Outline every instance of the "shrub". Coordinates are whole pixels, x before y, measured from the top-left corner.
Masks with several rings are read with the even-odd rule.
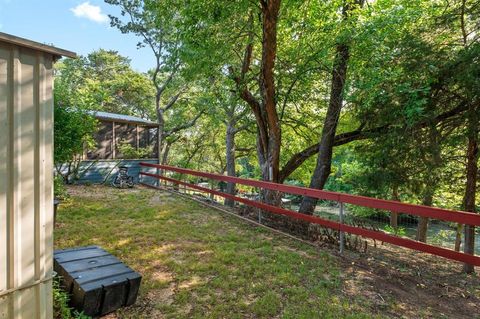
[[[366,218],[385,220],[388,220],[390,214],[386,211],[365,207],[353,205],[348,205],[347,203],[346,207],[348,211],[352,212],[355,217]]]
[[[60,199],[64,199],[68,196],[64,181],[62,177],[58,175],[57,174],[54,178],[54,197]]]
[[[149,158],[153,151],[153,146],[151,146],[143,148],[138,148],[138,149],[134,147],[129,143],[125,141],[121,141],[119,145],[119,149],[124,159],[134,159]]]
[[[383,230],[384,232],[396,235],[397,236],[406,236],[406,232],[405,228],[401,227],[393,228],[392,226],[388,225],[386,225]]]
[[[97,128],[97,120],[86,111],[75,107],[65,107],[59,106],[56,102],[54,109],[54,163],[58,174],[61,175],[65,183],[73,183],[78,177],[79,165],[81,161],[81,155],[85,148],[90,148],[94,145],[93,134]]]

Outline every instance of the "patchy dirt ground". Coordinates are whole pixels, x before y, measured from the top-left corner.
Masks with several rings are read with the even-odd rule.
[[[444,318],[480,318],[480,281],[477,275],[466,275],[461,273],[461,265],[425,255],[420,253],[408,251],[387,245],[383,245],[375,249],[371,249],[368,254],[357,255],[350,253],[345,258],[341,258],[345,279],[343,291],[348,295],[353,297],[359,294],[363,294],[372,301],[376,308],[383,309],[385,314],[394,317],[413,318],[423,317]]]
[[[369,248],[366,253],[348,252],[340,256],[335,247],[319,243],[314,247],[250,224],[234,217],[169,193],[139,188],[131,190],[119,190],[108,187],[90,186],[69,187],[70,198],[60,206],[55,233],[55,246],[61,248],[97,244],[110,251],[144,276],[141,292],[135,305],[112,314],[108,318],[357,318],[480,318],[480,280],[478,276],[461,274],[461,264],[385,244]]]
[[[351,299],[363,296],[371,302],[374,311],[390,317],[413,318],[425,317],[442,318],[480,318],[480,280],[478,267],[476,274],[467,275],[462,272],[463,265],[457,262],[385,243],[375,242],[369,239],[361,239],[368,244],[366,251],[347,251],[341,256],[338,251],[338,246],[318,241],[313,244],[329,251],[331,255],[336,257],[342,269],[343,287],[342,292]]]

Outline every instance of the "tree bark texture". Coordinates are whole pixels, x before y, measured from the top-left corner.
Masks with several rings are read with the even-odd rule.
[[[336,56],[332,72],[332,79],[329,105],[324,123],[320,142],[318,150],[318,155],[315,169],[309,185],[310,188],[323,189],[324,186],[331,172],[331,163],[336,131],[343,102],[343,93],[347,72],[347,67],[349,56],[349,47],[344,44],[338,44],[336,48]],[[299,212],[305,214],[312,215],[318,200],[311,197],[304,197],[300,206]]]
[[[428,217],[424,217],[420,216],[418,222],[416,236],[416,240],[422,242],[426,243],[427,241],[427,235],[429,219]],[[429,190],[427,190],[423,200],[422,204],[426,206],[431,206],[433,202],[433,194],[434,193]]]
[[[399,213],[391,211],[393,212],[390,212],[390,226],[395,230],[399,229],[398,228],[398,214]],[[392,200],[396,201],[400,201],[400,198],[397,185],[394,185],[392,191]]]
[[[227,125],[226,140],[226,168],[228,176],[236,176],[235,163],[235,125],[234,121],[229,121]],[[235,195],[235,190],[236,186],[235,183],[227,183],[226,192],[228,194]],[[234,200],[226,198],[224,202],[225,205],[232,207],[234,206]]]
[[[253,14],[250,15],[249,23],[251,28],[249,38],[245,50],[240,76],[234,76],[239,95],[249,106],[254,114],[257,127],[257,152],[258,162],[261,170],[262,180],[266,181],[279,182],[279,170],[281,139],[281,128],[276,107],[276,96],[275,77],[274,73],[277,49],[277,26],[281,0],[260,0],[261,17],[262,25],[262,50],[260,74],[258,79],[260,95],[260,99],[257,99],[249,90],[245,81],[245,75],[248,71],[251,63],[254,37],[253,30]],[[276,197],[271,195],[272,192],[266,192],[268,196],[264,197],[264,201],[272,203],[271,200]]]
[[[337,43],[335,57],[332,72],[331,88],[330,95],[329,104],[323,127],[318,150],[318,155],[316,165],[309,186],[310,188],[323,189],[331,172],[331,164],[336,132],[344,100],[343,96],[347,74],[347,68],[350,55],[349,43],[343,41]],[[315,209],[317,203],[317,199],[309,197],[304,197],[300,206],[299,211],[301,213],[312,215]],[[354,7],[351,5],[363,6],[364,0],[355,0],[354,2],[344,1],[342,11],[343,21],[349,20],[349,14]]]
[[[277,30],[278,18],[281,0],[261,0],[262,16],[262,27],[263,31],[262,44],[261,74],[260,79],[260,90],[262,98],[259,113],[261,120],[265,125],[261,125],[264,131],[262,135],[260,149],[264,164],[262,170],[264,180],[268,180],[274,182],[278,182],[281,139],[281,130],[276,105],[276,93],[274,72],[277,48]]]
[[[464,199],[464,210],[470,212],[476,213],[475,203],[478,166],[478,121],[477,110],[473,104],[468,111],[468,136],[467,159],[466,174],[467,180]],[[475,235],[475,226],[469,225],[465,225],[465,230],[464,253],[474,255]],[[464,272],[469,273],[474,272],[474,266],[469,264],[464,264]]]
[[[169,142],[167,142],[163,151],[161,163],[162,165],[166,165],[168,164],[168,160],[169,152],[171,147],[171,143]]]

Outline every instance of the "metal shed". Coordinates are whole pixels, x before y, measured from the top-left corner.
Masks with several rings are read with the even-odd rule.
[[[75,57],[75,53],[10,35],[0,32],[0,318],[52,318],[53,230],[53,102],[53,62],[62,56]]]

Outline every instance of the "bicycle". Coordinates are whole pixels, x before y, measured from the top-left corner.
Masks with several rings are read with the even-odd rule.
[[[133,177],[128,175],[128,167],[126,166],[120,166],[119,168],[119,172],[115,177],[112,182],[112,186],[118,188],[133,188],[134,184]]]

